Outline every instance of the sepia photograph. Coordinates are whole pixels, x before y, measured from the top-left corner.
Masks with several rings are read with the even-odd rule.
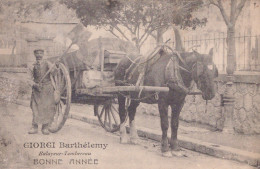
[[[260,4],[260,0],[0,0],[0,169],[211,169],[260,169]]]

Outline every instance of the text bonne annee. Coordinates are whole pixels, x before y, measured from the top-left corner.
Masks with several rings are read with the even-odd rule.
[[[69,162],[66,164],[73,165],[97,165],[98,163],[98,159],[87,158],[85,159],[69,159]],[[33,159],[33,164],[36,165],[59,165],[63,164],[63,159]]]

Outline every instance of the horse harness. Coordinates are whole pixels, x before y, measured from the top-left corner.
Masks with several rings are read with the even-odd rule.
[[[173,50],[172,48],[167,45],[163,44],[165,45],[157,46],[152,52],[146,59],[145,61],[142,61],[142,59],[138,58],[133,61],[129,59],[132,63],[126,71],[126,74],[128,74],[128,77],[125,76],[124,81],[127,82],[132,78],[134,72],[135,72],[137,68],[139,72],[139,76],[137,81],[135,85],[139,86],[143,85],[144,79],[144,77],[148,70],[149,66],[153,65],[160,57],[156,57],[156,56],[162,49],[166,47],[166,48],[170,49],[173,54],[170,59],[166,67],[165,73],[168,72],[170,79],[171,80],[166,83],[167,87],[169,83],[174,83],[174,85],[173,85],[176,90],[186,94],[190,91],[193,86],[194,83],[188,88],[185,86],[182,78],[180,74],[180,69],[190,74],[194,71],[190,71],[185,68],[188,67],[187,63],[183,59],[178,51]],[[185,66],[186,67],[181,66],[180,67],[179,61]],[[142,92],[143,91],[140,91],[138,97],[139,99]],[[197,63],[193,64],[192,69],[193,70],[196,64]],[[137,63],[137,60],[139,60],[139,63]],[[127,83],[124,84],[127,85]],[[129,84],[132,85],[134,84]]]
[[[186,87],[183,81],[183,79],[181,75],[180,74],[180,69],[190,74],[192,74],[194,68],[196,64],[195,62],[192,66],[192,70],[190,72],[189,70],[185,68],[188,67],[188,66],[181,56],[179,52],[175,51],[170,48],[171,49],[173,54],[170,59],[170,60],[167,65],[165,71],[165,77],[170,76],[169,79],[166,84],[168,85],[166,86],[170,86],[170,82],[172,84],[171,87],[177,91],[181,92],[182,93],[188,94],[193,87],[194,83],[192,80],[192,85],[189,86],[191,87]],[[183,65],[186,67],[180,66],[182,65],[178,62],[182,62]],[[177,55],[177,59],[176,57],[173,57]]]

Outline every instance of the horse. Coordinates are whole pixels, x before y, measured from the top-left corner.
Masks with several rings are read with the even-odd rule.
[[[181,149],[178,143],[177,136],[179,121],[179,116],[184,104],[185,98],[189,92],[184,90],[190,88],[193,80],[196,84],[197,88],[201,91],[203,100],[211,100],[215,95],[216,89],[216,85],[213,80],[218,76],[218,71],[215,64],[213,62],[213,49],[210,50],[208,54],[201,54],[195,51],[189,52],[169,52],[162,48],[157,54],[157,61],[149,65],[149,59],[147,62],[148,66],[144,75],[142,85],[147,86],[169,87],[169,92],[127,92],[118,94],[118,98],[120,122],[120,143],[128,143],[128,139],[126,133],[125,123],[127,114],[128,112],[130,131],[130,142],[136,144],[138,143],[138,137],[135,125],[135,118],[136,110],[140,103],[141,102],[151,104],[158,104],[158,108],[160,115],[160,121],[162,133],[161,146],[161,151],[163,156],[172,157],[170,156],[178,155]],[[116,86],[129,85],[135,85],[138,80],[140,72],[137,65],[140,65],[141,59],[137,59],[135,55],[130,56],[120,60],[114,72],[115,78]],[[168,114],[168,107],[171,106],[171,137],[168,141],[167,132],[169,127]],[[176,85],[176,76],[174,76],[176,70],[176,66],[179,68],[177,73],[179,73],[179,77],[177,77],[177,81],[181,81],[182,86],[180,85]],[[126,111],[126,105],[127,99],[126,94],[131,98],[131,102]],[[174,58],[177,62],[172,61]],[[178,65],[174,66],[175,62]]]

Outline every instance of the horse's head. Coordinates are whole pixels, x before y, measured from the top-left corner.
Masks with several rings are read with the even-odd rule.
[[[216,66],[213,62],[213,49],[211,49],[209,53],[210,54],[199,54],[198,52],[194,51],[193,50],[193,55],[192,59],[193,61],[192,68],[191,73],[192,71],[192,77],[195,82],[196,82],[197,86],[198,89],[201,90],[203,99],[206,100],[211,100],[215,95],[216,90],[216,86],[214,82],[214,77],[215,79],[218,75],[218,70]]]

